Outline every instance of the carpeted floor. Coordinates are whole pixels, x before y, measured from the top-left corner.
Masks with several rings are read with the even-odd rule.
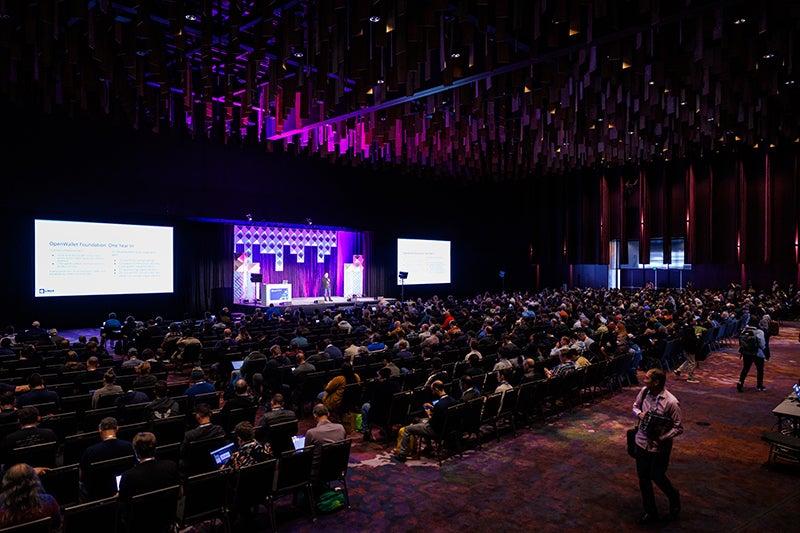
[[[642,512],[634,463],[625,450],[625,431],[633,422],[631,407],[638,388],[628,388],[519,431],[516,438],[509,433],[484,442],[483,449],[448,459],[440,469],[433,459],[410,460],[403,465],[390,458],[391,449],[379,443],[362,443],[360,435],[355,435],[348,480],[352,509],[320,517],[315,523],[291,505],[291,499],[278,503],[278,529],[285,531],[488,531],[628,531],[646,529],[670,531],[797,531],[800,508],[799,469],[792,466],[765,468],[768,446],[760,440],[761,433],[777,424],[772,411],[791,391],[800,374],[800,347],[797,323],[783,323],[779,336],[771,338],[772,358],[765,367],[766,392],[756,392],[754,368],[741,394],[735,388],[741,364],[734,344],[710,355],[695,374],[701,383],[692,385],[669,374],[667,387],[681,400],[686,432],[676,440],[668,475],[682,494],[683,508],[681,519],[643,528],[634,523]],[[666,498],[656,489],[659,506],[666,512]],[[260,515],[258,530],[267,529],[266,514]],[[199,532],[210,531],[207,523],[193,529]]]

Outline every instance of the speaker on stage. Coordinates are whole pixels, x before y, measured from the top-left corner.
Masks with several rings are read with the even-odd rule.
[[[263,275],[260,273],[251,273],[250,276],[250,281],[255,283],[259,283],[263,281]]]

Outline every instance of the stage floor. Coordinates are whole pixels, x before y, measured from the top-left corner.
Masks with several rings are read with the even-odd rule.
[[[352,298],[333,296],[331,302],[325,302],[322,297],[293,298],[290,302],[281,302],[275,303],[275,307],[282,308],[300,308],[307,314],[312,314],[319,309],[337,309],[351,307],[360,307],[376,305],[382,300],[391,304],[395,303],[396,299],[392,298],[361,296],[363,297]],[[243,300],[243,301],[234,303],[230,310],[236,312],[251,313],[257,308],[265,308],[269,306],[259,302]]]

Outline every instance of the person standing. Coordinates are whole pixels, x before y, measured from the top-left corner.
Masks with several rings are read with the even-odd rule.
[[[757,372],[757,390],[761,392],[766,390],[763,385],[763,381],[766,343],[763,331],[757,327],[757,319],[751,318],[748,324],[739,335],[739,350],[743,363],[739,380],[736,385],[738,391],[742,393],[744,386],[744,382],[753,364],[755,364]]]
[[[699,383],[699,380],[695,379],[694,372],[697,366],[696,360],[696,356],[698,345],[698,339],[695,330],[695,321],[691,317],[680,330],[681,339],[684,352],[685,360],[674,372],[675,376],[680,376],[681,372],[687,371],[687,383]]]
[[[651,369],[646,374],[644,380],[645,385],[640,391],[633,405],[633,413],[638,419],[638,430],[635,437],[636,449],[635,459],[640,491],[642,496],[644,511],[637,523],[643,525],[658,521],[659,517],[654,494],[653,483],[669,498],[669,519],[678,519],[681,507],[679,491],[673,486],[666,475],[674,437],[683,433],[682,416],[679,401],[666,388],[666,375],[662,369]]]
[[[326,272],[323,276],[321,283],[322,284],[323,294],[324,301],[332,301],[331,294],[331,281],[328,273]]]

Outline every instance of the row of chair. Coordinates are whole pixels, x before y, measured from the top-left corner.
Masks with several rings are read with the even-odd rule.
[[[601,361],[578,370],[548,379],[525,382],[504,392],[487,392],[481,397],[454,405],[448,409],[441,434],[433,442],[439,463],[443,461],[447,448],[460,454],[470,441],[480,450],[483,429],[499,438],[498,424],[506,423],[515,436],[518,422],[529,425],[538,419],[542,419],[563,409],[571,409],[585,401],[593,401],[600,394],[613,392],[631,384],[627,377],[627,370],[633,362],[632,356],[627,355],[606,361]],[[428,388],[419,388],[411,391],[402,391],[393,396],[383,430],[389,444],[395,427],[408,425],[422,415],[422,404],[431,400]]]
[[[229,469],[217,470],[189,476],[183,484],[183,496],[180,498],[180,486],[174,486],[135,496],[130,502],[124,503],[112,496],[81,504],[72,504],[67,492],[55,485],[55,471],[44,474],[42,480],[45,490],[58,500],[71,503],[62,506],[63,533],[94,531],[100,529],[109,532],[174,531],[212,519],[212,529],[218,518],[226,532],[231,531],[230,514],[253,511],[257,514],[261,505],[267,506],[271,530],[276,530],[275,502],[282,497],[302,492],[308,504],[311,519],[316,520],[314,503],[319,495],[319,488],[337,483],[345,498],[346,508],[350,506],[346,479],[352,440],[346,440],[324,444],[321,448],[319,467],[316,477],[312,479],[314,448],[310,446],[298,451],[288,451],[278,458],[247,466],[235,471]],[[1,529],[2,533],[49,532],[49,517],[12,528]]]

